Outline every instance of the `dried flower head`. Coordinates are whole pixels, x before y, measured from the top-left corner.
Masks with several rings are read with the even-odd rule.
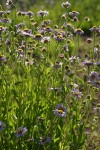
[[[78,17],[74,17],[73,20],[74,22],[78,22],[78,20],[79,22]]]
[[[90,21],[90,18],[88,17],[83,18],[86,20],[84,21]]]
[[[64,14],[60,17],[63,19],[66,19],[66,14]]]
[[[92,39],[90,38],[88,38],[87,41],[88,44],[92,43]]]

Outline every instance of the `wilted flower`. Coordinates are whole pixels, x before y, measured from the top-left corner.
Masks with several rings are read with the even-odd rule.
[[[71,5],[68,1],[66,2],[61,4],[62,6],[63,7],[67,8]]]
[[[38,142],[42,145],[46,145],[44,144],[51,142],[51,139],[48,135],[47,137],[43,137],[39,139],[41,140]]]
[[[41,39],[42,44],[43,43],[47,43],[50,42],[50,37],[45,37]]]
[[[79,28],[75,30],[74,33],[77,34],[81,35],[85,33],[84,32],[82,29]]]
[[[54,112],[54,114],[60,117],[65,117],[66,115],[66,111],[67,111],[65,106],[62,104],[58,104],[55,109]]]
[[[48,11],[44,11],[40,10],[37,14],[39,16],[43,17],[48,15],[50,13]]]
[[[27,131],[27,129],[26,128],[22,126],[23,127],[19,127],[16,131],[15,135],[18,137],[24,136]]]
[[[77,98],[81,98],[82,94],[81,91],[80,93],[78,89],[74,89],[72,92],[73,95]]]
[[[75,11],[71,11],[73,12],[69,12],[69,16],[71,16],[73,18],[78,16],[79,14],[79,12]]]
[[[4,130],[5,126],[3,122],[1,120],[0,122],[0,132]]]
[[[93,82],[97,80],[99,76],[97,72],[93,71],[92,71],[89,76],[89,80],[92,82]]]

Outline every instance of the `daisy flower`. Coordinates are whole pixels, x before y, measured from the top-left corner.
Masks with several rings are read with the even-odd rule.
[[[61,117],[65,117],[66,115],[66,111],[67,111],[66,107],[62,104],[58,104],[55,108],[54,113],[55,115]]]
[[[61,7],[67,8],[72,5],[67,1],[67,2],[60,4],[63,6]]]
[[[20,127],[16,130],[15,135],[18,137],[24,136],[27,131],[28,130],[24,127],[22,126]]]
[[[92,82],[93,82],[97,80],[99,76],[97,72],[93,71],[92,71],[89,76],[89,80]]]
[[[38,16],[42,16],[43,17],[48,15],[50,13],[48,11],[44,11],[40,10],[37,14]]]
[[[45,145],[47,143],[51,142],[51,138],[48,136],[46,137],[44,137],[40,138],[40,143],[41,145]]]

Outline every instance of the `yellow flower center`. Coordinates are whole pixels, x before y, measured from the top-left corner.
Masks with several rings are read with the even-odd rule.
[[[37,34],[34,36],[40,38],[41,36],[41,34]]]
[[[58,109],[58,113],[63,114],[64,113],[64,109],[65,108],[61,107]]]

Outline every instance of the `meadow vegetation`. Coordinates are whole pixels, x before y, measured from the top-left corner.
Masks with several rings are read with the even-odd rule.
[[[91,21],[91,12],[87,14],[84,10],[85,6],[91,5],[95,10],[94,6],[89,0],[77,3],[68,1],[54,1],[55,5],[52,3],[49,5],[36,1],[33,7],[29,6],[24,8],[19,7],[19,1],[15,2],[11,0],[7,0],[5,3],[3,2],[0,8],[0,148],[3,150],[100,150],[100,133],[99,129],[100,121],[100,24],[97,12],[94,12]],[[100,4],[95,3],[95,7]],[[88,7],[86,12],[89,12]],[[94,19],[98,20],[96,23]]]

